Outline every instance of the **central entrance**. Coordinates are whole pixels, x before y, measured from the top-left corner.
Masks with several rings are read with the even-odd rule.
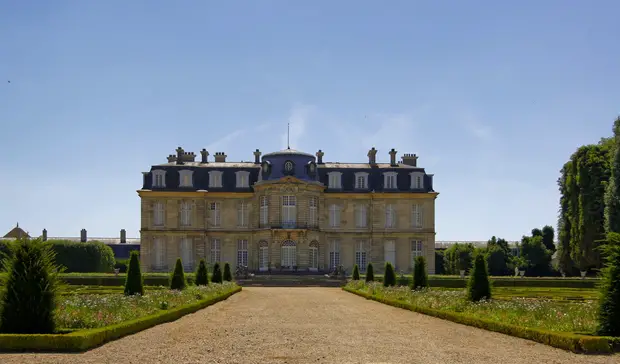
[[[293,267],[297,266],[296,259],[296,243],[291,240],[286,240],[282,242],[281,249],[281,264],[282,268],[287,269],[293,269]]]

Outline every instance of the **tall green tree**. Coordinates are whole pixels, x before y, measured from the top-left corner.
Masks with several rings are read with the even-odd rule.
[[[568,187],[567,182],[571,169],[572,169],[570,160],[563,167],[560,172],[560,176],[557,181],[560,194],[560,206],[558,218],[558,244],[557,248],[558,256],[558,269],[568,275],[571,275],[574,268],[574,265],[571,256],[570,242],[571,238],[571,224],[572,220],[570,214],[570,197],[568,193]]]
[[[551,226],[547,225],[543,227],[542,232],[542,241],[546,248],[553,253],[554,252],[556,251],[556,247],[554,242],[555,234],[554,228]]]
[[[532,237],[539,236],[543,237],[543,233],[542,230],[538,228],[535,228],[531,230],[531,235]]]
[[[612,232],[607,235],[607,243],[603,248],[607,260],[607,264],[603,270],[601,286],[601,294],[599,302],[598,325],[597,334],[605,336],[620,336],[620,234]]]
[[[611,232],[620,233],[620,116],[614,121],[612,142],[613,144],[611,153],[612,155],[610,177],[605,194],[605,229],[607,233]]]
[[[468,300],[475,302],[485,299],[491,299],[491,287],[488,275],[488,272],[486,264],[486,260],[483,254],[476,254],[472,273],[470,275],[467,287]]]
[[[128,296],[133,295],[144,295],[143,278],[141,272],[140,264],[139,259],[139,251],[130,251],[130,260],[125,283],[124,294]]]
[[[529,276],[544,276],[549,274],[551,266],[551,252],[547,250],[542,241],[542,236],[539,235],[531,237],[524,236],[521,241],[520,250],[520,256],[526,260],[529,265],[525,273]]]

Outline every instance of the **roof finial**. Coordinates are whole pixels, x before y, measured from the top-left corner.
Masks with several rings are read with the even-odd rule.
[[[288,122],[287,127],[287,149],[290,149],[290,122]]]
[[[18,229],[19,227],[19,223],[17,221],[16,226]]]

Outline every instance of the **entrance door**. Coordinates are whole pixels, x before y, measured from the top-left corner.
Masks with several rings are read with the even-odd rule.
[[[395,267],[396,253],[395,245],[395,241],[393,240],[389,240],[385,242],[384,249],[384,256],[385,262],[390,262],[393,267]]]
[[[312,271],[318,271],[319,252],[318,251],[319,244],[315,241],[312,241],[309,246],[309,270]]]
[[[269,260],[268,251],[268,243],[265,241],[260,241],[259,244],[259,271],[267,271],[268,269]]]
[[[298,264],[296,264],[296,245],[294,241],[290,240],[287,240],[282,243],[281,250],[281,266],[286,269],[291,269]]]

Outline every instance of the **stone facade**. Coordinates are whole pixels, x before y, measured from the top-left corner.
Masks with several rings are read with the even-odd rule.
[[[434,273],[435,221],[435,200],[438,194],[432,190],[432,175],[428,175],[413,162],[386,165],[366,164],[322,164],[322,152],[317,153],[320,163],[314,164],[314,156],[291,150],[264,155],[262,165],[257,155],[255,163],[227,163],[222,152],[218,161],[207,163],[204,151],[201,163],[187,161],[187,154],[179,147],[184,164],[179,165],[171,155],[168,164],[155,166],[145,174],[144,186],[138,193],[141,199],[141,263],[143,271],[170,271],[180,256],[187,271],[194,270],[199,259],[205,259],[208,263],[229,262],[233,270],[239,264],[248,266],[251,271],[282,270],[326,272],[341,264],[349,273],[357,263],[363,271],[370,261],[380,273],[386,261],[392,261],[397,271],[411,272],[415,255],[425,256],[429,273]],[[390,189],[372,185],[384,183],[383,175],[395,170],[399,173]],[[220,170],[224,173],[217,183],[211,174],[203,182],[200,169]],[[181,170],[194,170],[191,188],[184,184]],[[424,188],[406,180],[415,178],[415,173],[422,173],[426,183]],[[249,181],[240,181],[237,171],[251,171]],[[334,171],[342,175],[339,186],[328,175]],[[366,180],[348,179],[343,175],[365,174]],[[284,164],[282,176],[274,172],[280,168],[277,163]],[[355,188],[343,186],[350,181],[358,184]],[[154,176],[165,172],[164,179],[156,180]],[[295,168],[285,164],[290,160],[295,162]]]

